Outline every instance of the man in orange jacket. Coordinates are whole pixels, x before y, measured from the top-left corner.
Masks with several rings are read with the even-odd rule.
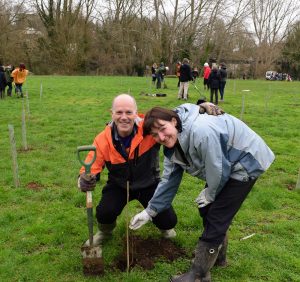
[[[103,240],[111,235],[116,225],[116,220],[127,203],[127,183],[129,183],[129,201],[138,200],[144,208],[148,205],[148,201],[152,198],[160,178],[159,171],[159,146],[151,136],[143,137],[143,119],[138,116],[136,102],[132,96],[125,94],[121,94],[113,100],[111,112],[112,114],[112,120],[105,128],[94,140],[93,144],[96,148],[96,159],[91,168],[91,176],[86,175],[83,166],[80,171],[80,176],[78,180],[78,186],[82,192],[90,191],[94,190],[96,183],[104,167],[108,168],[108,180],[102,191],[102,197],[96,209],[96,216],[98,223],[99,230],[95,235],[93,239],[93,245],[101,245]],[[177,236],[174,227],[177,222],[177,217],[172,206],[157,216],[153,222],[156,227],[160,229],[163,237],[170,238]],[[85,160],[89,162],[93,156],[93,152],[90,152]],[[85,245],[89,245],[88,239]]]
[[[19,96],[20,95],[23,99],[23,95],[22,86],[23,84],[26,80],[27,74],[28,76],[28,71],[26,68],[24,63],[21,63],[19,66],[19,68],[16,68],[11,74],[13,78],[15,85],[15,91],[18,98]]]

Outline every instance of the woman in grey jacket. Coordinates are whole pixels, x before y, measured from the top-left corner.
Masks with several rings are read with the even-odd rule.
[[[130,228],[134,230],[139,228],[160,212],[170,207],[180,184],[184,171],[206,181],[206,186],[195,200],[198,206],[200,214],[203,219],[204,230],[199,240],[195,253],[195,259],[189,272],[185,273],[178,277],[173,277],[171,281],[194,281],[198,279],[202,281],[210,281],[210,270],[215,263],[226,264],[226,252],[227,242],[226,233],[233,219],[259,176],[268,169],[274,159],[274,154],[261,138],[243,122],[228,114],[213,116],[199,113],[199,106],[191,104],[184,104],[172,110],[156,107],[150,110],[146,115],[144,121],[144,134],[151,134],[156,141],[164,146],[164,170],[162,178],[155,192],[146,209],[132,218]]]

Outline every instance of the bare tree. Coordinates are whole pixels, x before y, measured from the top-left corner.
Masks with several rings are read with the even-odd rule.
[[[299,14],[299,5],[297,0],[289,0],[285,1],[279,0],[251,0],[251,18],[257,43],[256,62],[256,74],[260,75],[274,64],[281,51],[282,41],[286,37],[288,28]]]

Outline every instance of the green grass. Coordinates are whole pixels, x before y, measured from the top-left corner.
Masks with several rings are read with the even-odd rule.
[[[116,94],[129,92],[136,98],[140,112],[144,112],[151,107],[156,105],[173,107],[181,103],[177,99],[177,79],[167,78],[168,89],[161,90],[160,93],[167,93],[167,97],[163,98],[139,95],[141,91],[148,93],[156,93],[155,89],[151,87],[150,78],[124,77],[89,77],[29,76],[24,88],[29,94],[30,115],[26,120],[28,152],[22,151],[22,100],[15,97],[0,100],[0,157],[0,223],[1,227],[0,246],[0,281],[163,281],[167,281],[170,275],[186,270],[190,264],[188,259],[179,259],[171,264],[161,261],[157,262],[153,270],[145,271],[137,268],[128,274],[109,270],[109,266],[122,249],[122,238],[126,232],[126,211],[120,216],[113,240],[107,242],[103,250],[106,269],[106,275],[101,278],[85,278],[82,273],[80,247],[87,237],[85,196],[76,189],[76,181],[80,165],[76,156],[76,146],[91,144],[95,135],[104,128],[106,122],[110,120],[110,110],[112,99]],[[300,164],[299,134],[300,130],[300,82],[255,81],[229,80],[225,90],[225,101],[221,106],[227,112],[241,118],[242,96],[245,95],[245,108],[243,119],[249,126],[262,136],[275,153],[276,159],[270,169],[260,178],[233,222],[229,234],[230,238],[228,251],[229,267],[222,269],[212,269],[213,281],[300,281],[300,261],[299,257],[300,243],[300,192],[295,190]],[[174,202],[178,218],[176,243],[191,253],[202,230],[202,226],[194,201],[204,183],[186,174]],[[21,187],[14,188],[8,124],[13,124],[18,153],[17,157]],[[151,223],[134,233],[143,236],[159,237],[159,232]],[[94,194],[95,204],[99,200],[102,188],[107,178],[105,171]],[[130,217],[141,210],[140,204],[132,201],[128,206]],[[197,91],[191,84],[189,96],[192,104],[200,97]],[[41,188],[34,190],[27,188],[30,182],[36,182]],[[252,233],[256,235],[247,240],[239,240]],[[198,80],[197,87],[202,91],[202,81]],[[40,98],[41,82],[43,91]],[[248,92],[242,92],[246,89],[252,90]]]

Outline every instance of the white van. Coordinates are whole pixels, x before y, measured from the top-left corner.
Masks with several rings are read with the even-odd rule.
[[[276,79],[275,76],[277,73],[276,71],[267,71],[265,75],[266,80],[275,80]]]

